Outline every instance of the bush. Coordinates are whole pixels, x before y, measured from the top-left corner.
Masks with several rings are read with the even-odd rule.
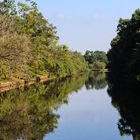
[[[22,77],[23,73],[26,73],[27,69],[27,65],[30,61],[32,56],[30,45],[31,45],[29,39],[24,35],[12,34],[8,34],[1,37],[0,38],[0,58],[1,66],[0,68],[1,74],[0,76],[5,75],[4,77],[11,76],[7,73],[12,73],[12,75],[17,75],[18,72],[19,77]]]
[[[103,62],[97,61],[93,63],[93,69],[97,70],[96,69],[98,70],[99,69],[105,69],[106,68],[106,64]]]

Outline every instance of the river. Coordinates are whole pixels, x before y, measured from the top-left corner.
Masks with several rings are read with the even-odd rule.
[[[119,119],[121,118],[120,111],[112,102],[112,97],[108,93],[108,82],[105,73],[91,73],[89,74],[81,75],[76,77],[47,82],[43,84],[36,83],[35,86],[27,87],[24,89],[18,89],[9,91],[1,94],[0,99],[0,140],[94,140],[132,140],[134,137],[134,140],[139,140],[139,137],[131,134],[123,133],[119,128]]]

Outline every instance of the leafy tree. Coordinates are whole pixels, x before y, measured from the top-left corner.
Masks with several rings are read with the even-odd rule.
[[[28,79],[29,77],[33,78],[37,76],[37,77],[43,75],[48,75],[48,77],[54,76],[63,77],[74,74],[78,73],[86,69],[86,63],[83,57],[80,53],[76,53],[72,51],[65,45],[58,44],[58,40],[59,38],[56,34],[56,27],[51,24],[43,17],[42,13],[38,11],[37,4],[32,0],[25,0],[25,2],[18,2],[18,4],[13,0],[7,1],[0,1],[0,25],[1,23],[0,32],[0,42],[1,40],[0,49],[0,56],[1,60],[0,61],[1,65],[0,70],[1,74],[0,75],[0,79],[15,78],[21,78]]]
[[[15,23],[12,18],[11,18],[6,15],[1,15],[0,13],[0,26],[1,24],[0,29],[0,37],[1,37],[7,34],[11,33],[15,31]]]
[[[87,50],[84,55],[85,60],[90,64],[92,64],[94,62],[93,58],[94,52],[92,51]]]
[[[19,78],[23,78],[23,75],[25,75],[27,70],[28,70],[27,64],[30,63],[32,55],[32,53],[30,47],[30,42],[26,36],[22,35],[13,34],[9,34],[2,37],[0,37],[0,54],[1,72],[1,76],[2,78],[4,74],[4,78],[8,78],[9,76],[13,76],[17,77],[17,73]],[[8,72],[9,73],[11,73],[11,75],[7,74],[9,75],[5,74]],[[3,70],[3,66],[5,67]],[[7,72],[5,73],[6,70]]]
[[[2,0],[0,3],[0,14],[3,14],[12,16],[17,14],[16,5],[15,4],[15,0]]]
[[[100,69],[105,69],[106,68],[106,64],[103,62],[97,61],[96,60],[94,64],[93,62],[93,69],[97,70]]]
[[[56,38],[57,41],[58,37],[56,35],[56,30],[55,32],[56,27],[55,27],[51,24],[48,23],[48,22],[38,10],[35,3],[33,1],[29,1],[30,3],[30,5],[28,5],[24,3],[19,2],[18,5],[19,11],[20,17],[21,15],[21,20],[19,20],[20,29],[19,32],[27,34],[31,38],[32,42],[38,45],[43,45],[41,44],[48,46],[46,47],[50,47],[54,45],[52,44]]]
[[[93,69],[105,69],[108,62],[108,60],[105,52],[101,51],[95,51],[95,52],[87,50],[84,55],[85,60],[88,62],[90,68]]]
[[[93,57],[94,61],[98,61],[102,62],[106,64],[108,63],[108,60],[105,52],[101,51],[95,51]]]
[[[117,36],[112,40],[111,44],[112,48],[109,51],[107,55],[109,60],[109,64],[108,66],[110,70],[115,75],[117,75],[117,77],[122,76],[125,78],[123,79],[127,79],[130,81],[134,81],[140,73],[140,33],[140,9],[139,9],[135,11],[136,12],[132,15],[131,19],[120,19],[117,29]]]

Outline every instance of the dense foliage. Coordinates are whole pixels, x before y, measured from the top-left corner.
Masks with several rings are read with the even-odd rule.
[[[38,10],[37,5],[33,0],[25,0],[25,2],[18,2],[18,3],[13,0],[4,1],[4,0],[0,2],[0,61],[0,80],[15,79],[27,79],[35,77],[40,75],[57,76],[61,77],[62,76],[71,75],[79,72],[86,69],[86,63],[83,57],[80,53],[74,52],[68,49],[67,45],[59,45],[58,42],[59,37],[56,34],[56,27],[49,23]]]
[[[139,9],[135,11],[136,12],[132,15],[131,19],[120,19],[117,29],[117,36],[112,40],[111,44],[112,48],[109,51],[107,55],[109,60],[109,69],[115,77],[122,77],[128,81],[130,81],[132,82],[139,79],[140,69],[140,9]]]
[[[87,50],[84,55],[85,60],[86,60],[89,65],[90,68],[96,70],[101,69],[105,69],[108,62],[108,60],[105,52],[101,51],[95,51],[95,52]]]

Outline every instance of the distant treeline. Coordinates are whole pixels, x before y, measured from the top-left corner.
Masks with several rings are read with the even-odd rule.
[[[140,80],[140,9],[139,9],[135,11],[136,12],[132,15],[131,19],[120,19],[119,22],[117,29],[117,36],[112,40],[111,45],[112,46],[107,55],[109,60],[109,64],[108,67],[112,74],[112,78],[113,77],[115,78],[111,80],[116,80],[116,78],[119,78],[127,80],[129,82],[133,82],[139,80]]]
[[[33,78],[37,76],[44,75],[48,75],[48,77],[55,76],[61,77],[62,76],[71,75],[83,71],[87,68],[87,64],[84,58],[80,53],[69,50],[67,46],[58,44],[58,40],[59,38],[56,34],[56,27],[49,23],[38,10],[37,5],[33,0],[25,0],[25,2],[19,2],[12,0],[8,1],[4,0],[0,2],[0,81],[6,80],[21,79],[28,79]]]
[[[87,50],[84,55],[84,57],[89,66],[90,69],[95,70],[99,70],[106,69],[106,67],[108,63],[108,59],[106,53],[102,51],[91,51]]]

